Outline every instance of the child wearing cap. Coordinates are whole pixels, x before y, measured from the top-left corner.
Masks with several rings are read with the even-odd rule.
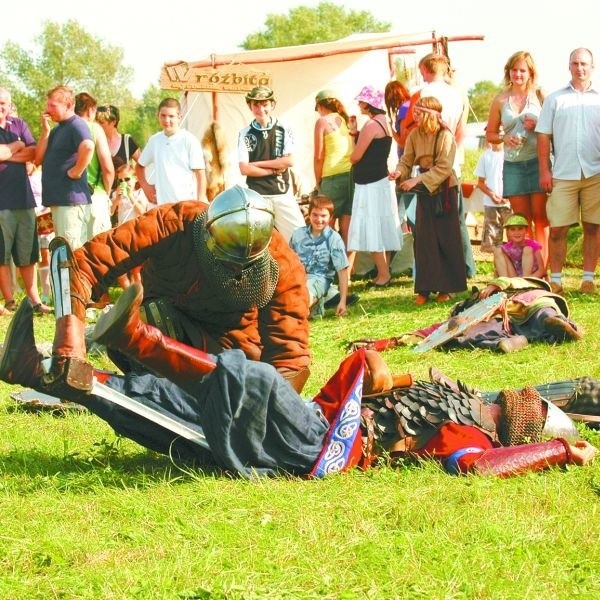
[[[546,273],[543,258],[541,252],[542,245],[528,237],[529,223],[524,215],[517,213],[510,216],[506,221],[504,227],[506,232],[507,242],[498,247],[494,251],[494,265],[496,275],[509,277],[524,276],[543,278]]]
[[[272,114],[276,101],[273,91],[265,86],[256,86],[245,96],[247,104],[254,117],[253,121],[239,133],[238,144],[238,154],[240,173],[246,177],[247,187],[272,200],[275,210],[275,226],[288,242],[294,230],[306,224],[294,195],[290,171],[293,164],[293,135],[290,129],[277,120]]]

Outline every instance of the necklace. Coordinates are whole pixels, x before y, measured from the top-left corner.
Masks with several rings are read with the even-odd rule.
[[[509,103],[518,109],[517,112],[521,112],[527,103],[528,97],[527,93],[521,95],[509,95]]]

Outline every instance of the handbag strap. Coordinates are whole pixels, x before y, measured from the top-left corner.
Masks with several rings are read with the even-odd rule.
[[[436,163],[436,159],[438,142],[441,131],[442,128],[440,127],[437,132],[436,135],[434,142],[433,153],[433,165],[437,164]]]

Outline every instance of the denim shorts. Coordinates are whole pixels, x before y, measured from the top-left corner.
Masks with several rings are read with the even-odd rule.
[[[504,161],[503,166],[503,196],[508,197],[542,192],[539,182],[539,165],[537,157],[529,160],[517,162]]]
[[[353,179],[351,172],[347,172],[322,178],[319,188],[319,192],[330,197],[334,205],[334,215],[336,218],[344,215],[352,215],[352,210],[354,187]]]

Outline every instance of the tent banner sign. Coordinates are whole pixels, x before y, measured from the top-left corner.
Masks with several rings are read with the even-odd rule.
[[[160,85],[161,89],[195,91],[239,93],[245,93],[257,86],[265,86],[272,87],[272,76],[270,72],[252,69],[244,65],[232,65],[218,68],[208,67],[197,67],[183,62],[170,66],[163,66],[161,73]]]

